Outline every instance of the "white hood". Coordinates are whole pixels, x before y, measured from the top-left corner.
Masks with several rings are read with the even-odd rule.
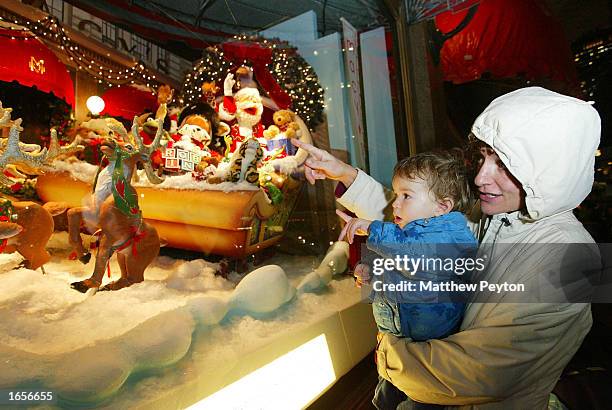
[[[476,120],[471,131],[476,137],[489,145],[496,152],[511,174],[521,183],[526,195],[526,205],[530,217],[535,220],[573,209],[581,203],[591,191],[594,178],[595,152],[600,142],[601,123],[597,111],[587,102],[560,94],[538,87],[529,87],[512,92],[495,99]]]

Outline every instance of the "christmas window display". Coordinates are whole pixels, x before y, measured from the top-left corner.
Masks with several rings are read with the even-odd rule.
[[[156,173],[163,177],[163,181],[150,182],[151,178],[140,178],[134,182],[145,216],[168,242],[169,246],[235,257],[244,257],[277,243],[282,236],[287,219],[270,218],[278,214],[288,216],[304,183],[294,175],[306,158],[306,152],[297,151],[291,142],[291,137],[312,143],[311,129],[321,122],[323,110],[323,91],[312,68],[286,42],[241,37],[234,41],[206,50],[205,57],[194,65],[193,73],[187,75],[182,94],[175,96],[168,86],[162,86],[158,93],[159,107],[167,105],[168,117],[160,138],[160,148],[151,153],[147,174]],[[94,179],[97,168],[67,161],[55,163],[55,170],[39,178],[38,193],[44,201],[65,201],[71,206],[80,205]],[[138,138],[146,145],[152,142],[158,128],[155,119],[145,116],[137,119],[129,133],[117,120],[110,118],[93,119],[82,124],[79,133],[86,145],[85,154],[95,163],[101,161],[100,146],[106,137],[117,135],[128,140]],[[191,208],[173,206],[176,200],[198,205]],[[166,189],[174,192],[162,201]],[[184,225],[189,225],[189,234],[184,234]],[[66,194],[68,184],[73,195]],[[217,241],[208,240],[213,233]]]
[[[157,256],[162,245],[242,260],[282,241],[304,182],[298,169],[307,157],[291,144],[291,138],[312,142],[312,131],[323,118],[323,91],[314,72],[287,43],[245,37],[209,50],[187,79],[182,94],[175,95],[167,86],[158,89],[158,112],[137,118],[127,127],[115,118],[94,118],[80,125],[73,141],[60,146],[53,131],[49,148],[27,147],[19,143],[19,123],[11,118],[10,109],[2,109],[3,127],[10,129],[11,139],[3,146],[0,165],[13,164],[39,173],[35,189],[45,204],[31,220],[42,229],[65,224],[68,233],[37,234],[35,255],[21,253],[26,269],[11,271],[4,278],[16,292],[2,299],[8,310],[23,302],[44,316],[47,324],[38,329],[43,338],[18,337],[12,325],[0,347],[8,361],[2,368],[2,386],[41,384],[59,393],[61,405],[113,403],[120,407],[132,405],[144,391],[137,383],[143,372],[177,364],[175,378],[190,365],[203,374],[220,371],[209,366],[223,366],[215,357],[227,358],[226,345],[240,349],[243,331],[223,324],[258,329],[256,346],[269,340],[274,333],[301,332],[304,324],[300,315],[322,317],[358,303],[359,295],[350,279],[333,283],[332,277],[347,270],[348,244],[334,242],[321,262],[312,257],[290,258],[282,267],[270,264],[245,273],[233,271],[225,279],[217,273],[228,273],[223,260],[214,263],[199,259],[190,262]],[[8,254],[27,229],[13,201],[2,208],[8,216],[0,222],[0,234]],[[45,277],[46,307],[27,299],[35,284],[41,282],[39,266],[54,272]],[[54,259],[42,261],[33,258],[50,254],[75,259],[67,270]],[[330,306],[319,305],[314,292],[322,292],[331,287]],[[206,363],[181,361],[190,351],[210,358]],[[7,272],[20,257],[18,252],[0,260]],[[48,156],[31,164],[24,160],[28,151],[37,155],[44,152]],[[275,323],[262,325],[256,319],[277,315]],[[175,380],[163,380],[156,386],[166,388],[177,385]],[[27,333],[35,328],[23,322]],[[22,363],[19,369],[9,363]],[[74,290],[65,291],[69,282]],[[0,182],[12,184],[13,178]]]

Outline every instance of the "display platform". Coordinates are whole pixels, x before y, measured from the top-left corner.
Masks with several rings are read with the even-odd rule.
[[[365,303],[357,302],[296,329],[278,334],[267,340],[262,340],[244,351],[241,357],[234,357],[228,362],[219,359],[219,367],[200,374],[188,383],[167,392],[165,396],[137,405],[137,409],[167,409],[171,408],[210,409],[243,409],[254,408],[279,409],[304,408],[326,392],[337,380],[348,372],[375,348],[376,330],[372,317],[371,307]],[[349,278],[342,281],[353,281]]]
[[[0,326],[5,329],[0,337],[0,389],[23,388],[46,388],[56,393],[59,402],[42,408],[135,408],[146,409],[219,408],[215,403],[223,403],[222,408],[301,408],[311,403],[374,348],[376,331],[369,305],[361,302],[362,295],[350,276],[338,275],[325,287],[313,293],[295,293],[295,288],[320,262],[321,257],[278,254],[268,261],[270,265],[251,272],[236,286],[240,278],[235,273],[227,279],[214,275],[215,265],[203,260],[183,261],[164,256],[157,258],[147,270],[144,282],[119,291],[81,294],[70,289],[69,283],[89,275],[94,261],[87,266],[68,260],[67,233],[55,233],[48,246],[53,259],[45,266],[47,274],[26,269],[12,269],[22,260],[18,254],[0,255],[0,286],[4,291],[0,296]],[[114,257],[111,262],[111,278],[105,277],[104,282],[116,279],[120,273]]]

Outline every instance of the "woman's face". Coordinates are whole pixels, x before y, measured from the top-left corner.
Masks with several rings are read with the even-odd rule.
[[[481,201],[481,208],[482,212],[488,215],[492,215],[512,212],[520,209],[524,203],[524,193],[519,183],[508,171],[495,152],[489,147],[482,147],[480,150],[479,171],[475,178],[475,183],[479,191],[479,197]]]

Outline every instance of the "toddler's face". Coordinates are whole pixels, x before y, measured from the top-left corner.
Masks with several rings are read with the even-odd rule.
[[[399,177],[395,177],[392,182],[393,189],[397,197],[392,204],[394,217],[394,221],[400,228],[404,228],[407,224],[415,220],[429,218],[441,215],[445,213],[433,196],[430,192],[426,181],[418,177],[413,179]]]

